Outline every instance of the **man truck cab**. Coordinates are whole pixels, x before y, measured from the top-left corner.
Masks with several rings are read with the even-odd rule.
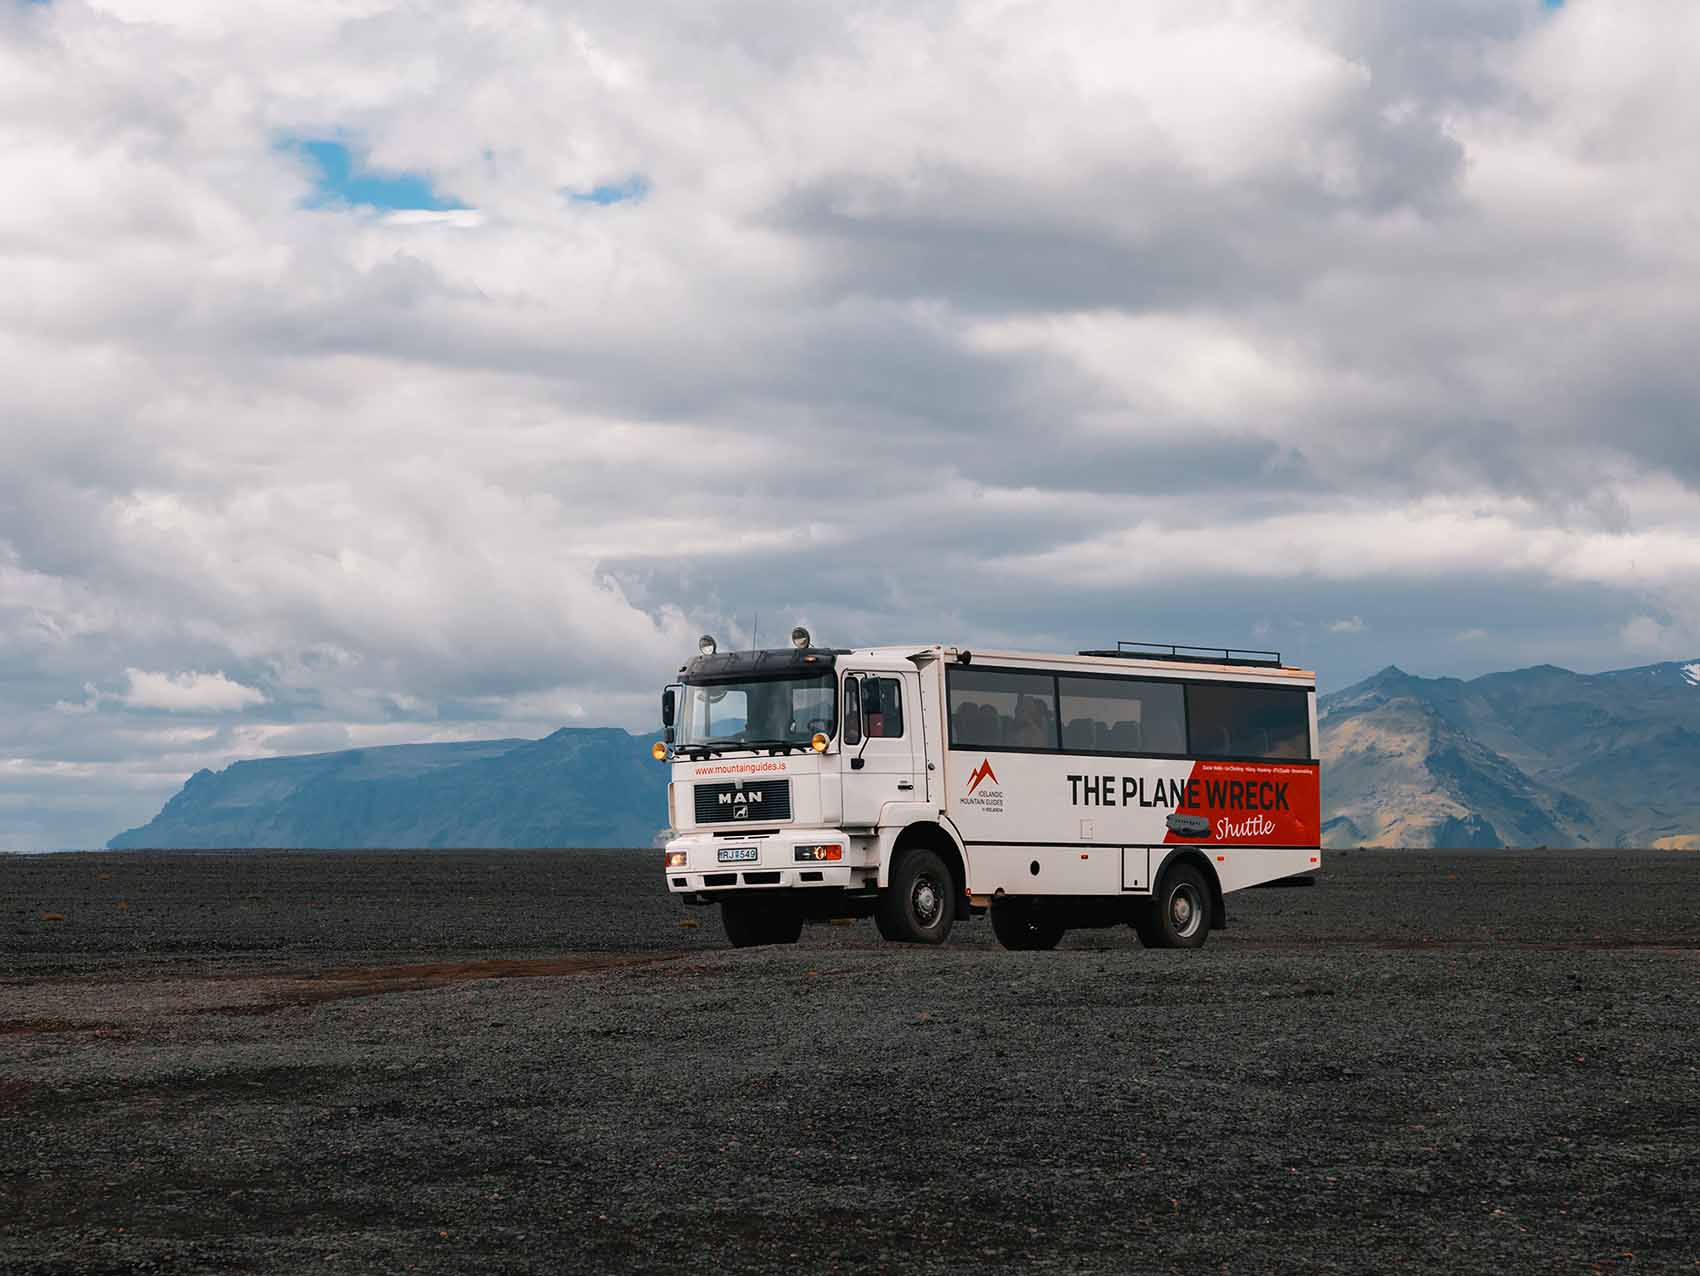
[[[1116,649],[1063,655],[972,651],[950,646],[821,649],[799,628],[789,649],[721,652],[708,636],[662,697],[665,740],[654,751],[672,770],[664,863],[668,889],[690,904],[718,903],[734,946],[796,942],[805,921],[871,915],[887,940],[941,944],[958,920],[986,914],[1006,948],[1052,948],[1069,928],[1130,923],[1148,946],[1197,947],[1225,921],[1224,896],[1237,889],[1316,870],[1320,864],[1314,673],[1282,665],[1278,653],[1119,644]]]

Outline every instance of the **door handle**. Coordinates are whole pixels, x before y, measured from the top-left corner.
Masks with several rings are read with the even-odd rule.
[[[897,785],[898,790],[914,790],[914,784],[910,781],[900,781]]]

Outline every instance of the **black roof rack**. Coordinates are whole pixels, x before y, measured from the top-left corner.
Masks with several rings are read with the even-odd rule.
[[[1077,653],[1084,656],[1138,659],[1156,659],[1218,664],[1270,667],[1280,667],[1282,663],[1280,652],[1270,650],[1221,648],[1142,642],[1118,641],[1116,649],[1083,650]]]

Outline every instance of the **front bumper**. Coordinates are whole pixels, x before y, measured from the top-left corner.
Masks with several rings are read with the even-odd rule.
[[[684,867],[664,869],[670,894],[704,894],[748,890],[829,887],[846,888],[863,884],[871,870],[860,862],[864,856],[841,829],[789,829],[748,838],[729,837],[709,832],[687,834],[665,843],[667,854],[684,853],[686,860]],[[843,848],[843,859],[835,862],[796,861],[795,847],[835,842]],[[725,859],[728,852],[754,850],[754,859]]]

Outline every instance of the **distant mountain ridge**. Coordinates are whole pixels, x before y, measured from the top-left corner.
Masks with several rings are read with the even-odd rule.
[[[1700,661],[1663,663],[1585,676],[1549,664],[1470,679],[1416,677],[1391,666],[1353,686],[1320,698],[1318,710],[1322,746],[1325,844],[1427,847],[1559,846],[1649,846],[1692,842],[1700,833]]]
[[[108,849],[251,847],[255,848],[570,847],[648,847],[666,820],[666,770],[649,755],[653,736],[638,737],[618,728],[564,728],[544,738],[390,746],[238,762],[220,772],[198,771],[150,823],[111,838]]]

